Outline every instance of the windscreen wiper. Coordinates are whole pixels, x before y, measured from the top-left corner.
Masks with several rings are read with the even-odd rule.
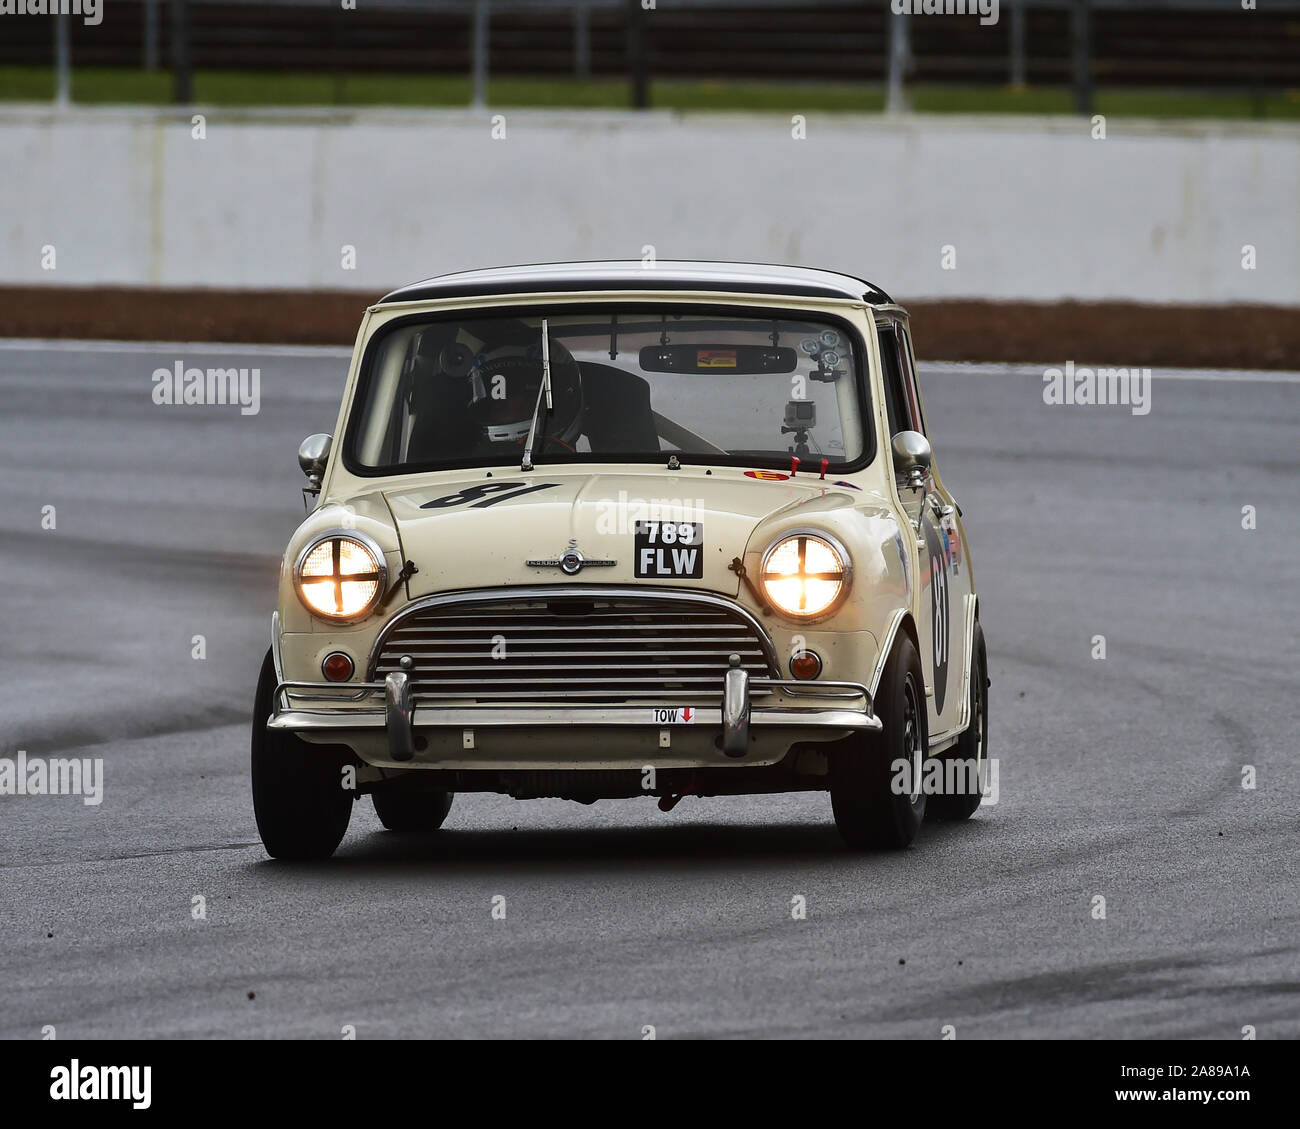
[[[550,369],[548,319],[543,318],[541,323],[542,347],[542,375],[536,403],[521,462],[521,471],[529,471],[533,469],[532,453],[534,437],[539,418],[542,400],[544,395],[548,414],[553,408],[550,380]]]

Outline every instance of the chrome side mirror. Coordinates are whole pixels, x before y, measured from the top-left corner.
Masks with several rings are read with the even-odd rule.
[[[321,482],[332,449],[332,436],[324,433],[318,433],[309,436],[302,441],[298,450],[298,464],[309,481],[310,485],[304,488],[304,494],[319,495]]]
[[[903,485],[913,491],[925,488],[930,475],[932,458],[932,449],[925,436],[916,431],[904,430],[893,437],[892,445],[895,473],[904,479]]]

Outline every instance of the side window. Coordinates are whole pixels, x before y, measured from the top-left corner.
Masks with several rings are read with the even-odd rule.
[[[896,330],[896,338],[900,365],[913,429],[923,434],[927,434],[918,396],[916,377],[912,361],[912,352],[909,331],[900,326]]]
[[[882,362],[886,406],[891,438],[902,430],[914,430],[912,404],[915,398],[910,396],[900,357],[900,344],[896,325],[891,323],[878,329],[878,338]]]

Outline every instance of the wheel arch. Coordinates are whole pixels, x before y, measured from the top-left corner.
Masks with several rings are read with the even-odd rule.
[[[918,629],[910,610],[901,607],[894,614],[882,639],[876,665],[868,685],[874,702],[884,669],[896,646],[900,635],[907,637],[915,648],[918,655],[922,654]]]

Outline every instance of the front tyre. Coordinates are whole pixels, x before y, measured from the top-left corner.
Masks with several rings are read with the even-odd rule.
[[[882,675],[875,705],[884,730],[849,739],[832,757],[830,791],[836,825],[846,843],[854,849],[907,847],[914,839],[926,812],[926,797],[922,787],[923,761],[928,742],[925,689],[920,658],[909,637],[901,634]]]
[[[433,832],[441,827],[451,808],[454,792],[421,787],[415,781],[404,781],[399,784],[390,784],[377,789],[372,795],[376,813],[386,830],[397,832]]]
[[[270,716],[277,679],[269,650],[261,669],[254,708],[251,751],[252,789],[256,822],[264,847],[273,858],[292,860],[327,859],[335,850],[349,827],[354,792],[345,789],[342,769],[353,760],[351,753],[336,746],[312,745],[289,733],[267,730],[266,723]]]

